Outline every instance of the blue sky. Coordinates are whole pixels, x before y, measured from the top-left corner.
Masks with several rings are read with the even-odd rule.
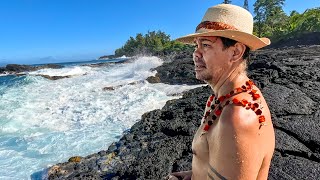
[[[195,26],[199,23],[204,13],[208,7],[221,3],[223,0],[153,0],[151,1],[145,0],[37,0],[0,0],[0,65],[8,63],[15,63],[26,64],[68,61],[87,60],[91,60],[103,55],[113,54],[114,50],[122,46],[130,36],[134,37],[138,33],[147,33],[148,31],[159,30],[163,31],[170,35],[172,39],[188,34],[194,31]],[[320,7],[320,0],[287,0],[284,9],[287,14],[294,9],[301,13],[308,8]],[[243,6],[243,0],[232,0],[232,4]],[[249,8],[252,13],[253,10],[253,0],[249,0]]]

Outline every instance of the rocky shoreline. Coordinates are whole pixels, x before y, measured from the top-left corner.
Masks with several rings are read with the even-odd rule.
[[[0,74],[4,74],[15,75],[24,72],[29,72],[38,70],[43,69],[49,68],[54,69],[59,69],[64,67],[61,65],[53,64],[49,64],[36,66],[28,65],[10,64],[9,64],[4,67],[0,67]]]
[[[320,177],[320,69],[320,45],[315,45],[291,48],[271,49],[260,50],[252,54],[253,61],[249,66],[249,77],[255,81],[261,89],[270,107],[276,134],[276,148],[269,174],[269,179],[316,179]],[[104,150],[86,157],[71,157],[68,162],[58,164],[48,169],[46,173],[48,179],[160,179],[171,172],[191,169],[192,156],[191,145],[193,135],[199,125],[205,101],[210,94],[210,89],[207,85],[186,92],[181,99],[168,101],[163,108],[146,113],[142,117],[141,121],[137,122],[120,140],[109,146],[108,150]],[[157,68],[156,82],[160,82],[172,84],[178,83],[189,84],[196,84],[201,83],[194,78],[192,60],[189,53],[178,58]]]
[[[4,67],[0,67],[0,75],[7,75],[22,76],[31,75],[33,75],[28,73],[31,72],[43,69],[60,69],[65,67],[65,66],[57,64],[34,65],[28,65],[12,64],[8,64]],[[107,66],[111,64],[112,63],[116,64],[121,63],[128,63],[134,60],[133,58],[128,58],[126,59],[122,59],[116,62],[113,61],[109,62],[100,62],[102,63],[85,64],[80,66],[85,66],[94,67],[92,68]],[[67,78],[71,78],[78,75],[55,76],[53,76],[42,74],[37,74],[33,76],[40,76],[47,79],[52,80],[57,80]],[[81,75],[86,75],[86,73],[85,73]]]

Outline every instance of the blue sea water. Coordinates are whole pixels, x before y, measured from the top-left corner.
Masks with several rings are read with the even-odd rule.
[[[157,84],[150,84],[146,82],[146,78],[157,73],[151,69],[163,64],[162,60],[156,57],[142,57],[126,63],[111,63],[105,66],[98,67],[82,66],[89,63],[98,63],[100,61],[67,63],[62,63],[65,67],[61,69],[44,69],[30,73],[25,76],[0,76],[0,179],[41,179],[33,174],[57,163],[67,161],[70,156],[85,156],[108,148],[111,143],[120,139],[124,131],[128,130],[135,122],[139,121],[143,113],[163,107],[167,100],[179,98],[176,94],[198,86]],[[72,77],[53,81],[37,75],[64,76],[68,75]],[[104,91],[103,87],[115,87],[115,90]]]

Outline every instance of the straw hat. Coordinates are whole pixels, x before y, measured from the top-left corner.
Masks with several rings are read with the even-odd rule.
[[[197,27],[195,33],[181,37],[175,40],[188,44],[194,44],[194,37],[205,36],[217,36],[224,37],[235,40],[244,44],[248,46],[251,50],[255,50],[266,46],[270,44],[270,40],[267,38],[259,38],[252,34],[253,30],[253,19],[252,15],[248,11],[241,7],[229,4],[222,4],[208,8],[201,22]]]

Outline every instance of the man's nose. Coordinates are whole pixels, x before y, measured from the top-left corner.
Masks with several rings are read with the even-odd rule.
[[[202,52],[200,48],[198,47],[196,48],[195,49],[193,53],[193,60],[196,61],[201,58],[202,58]]]

